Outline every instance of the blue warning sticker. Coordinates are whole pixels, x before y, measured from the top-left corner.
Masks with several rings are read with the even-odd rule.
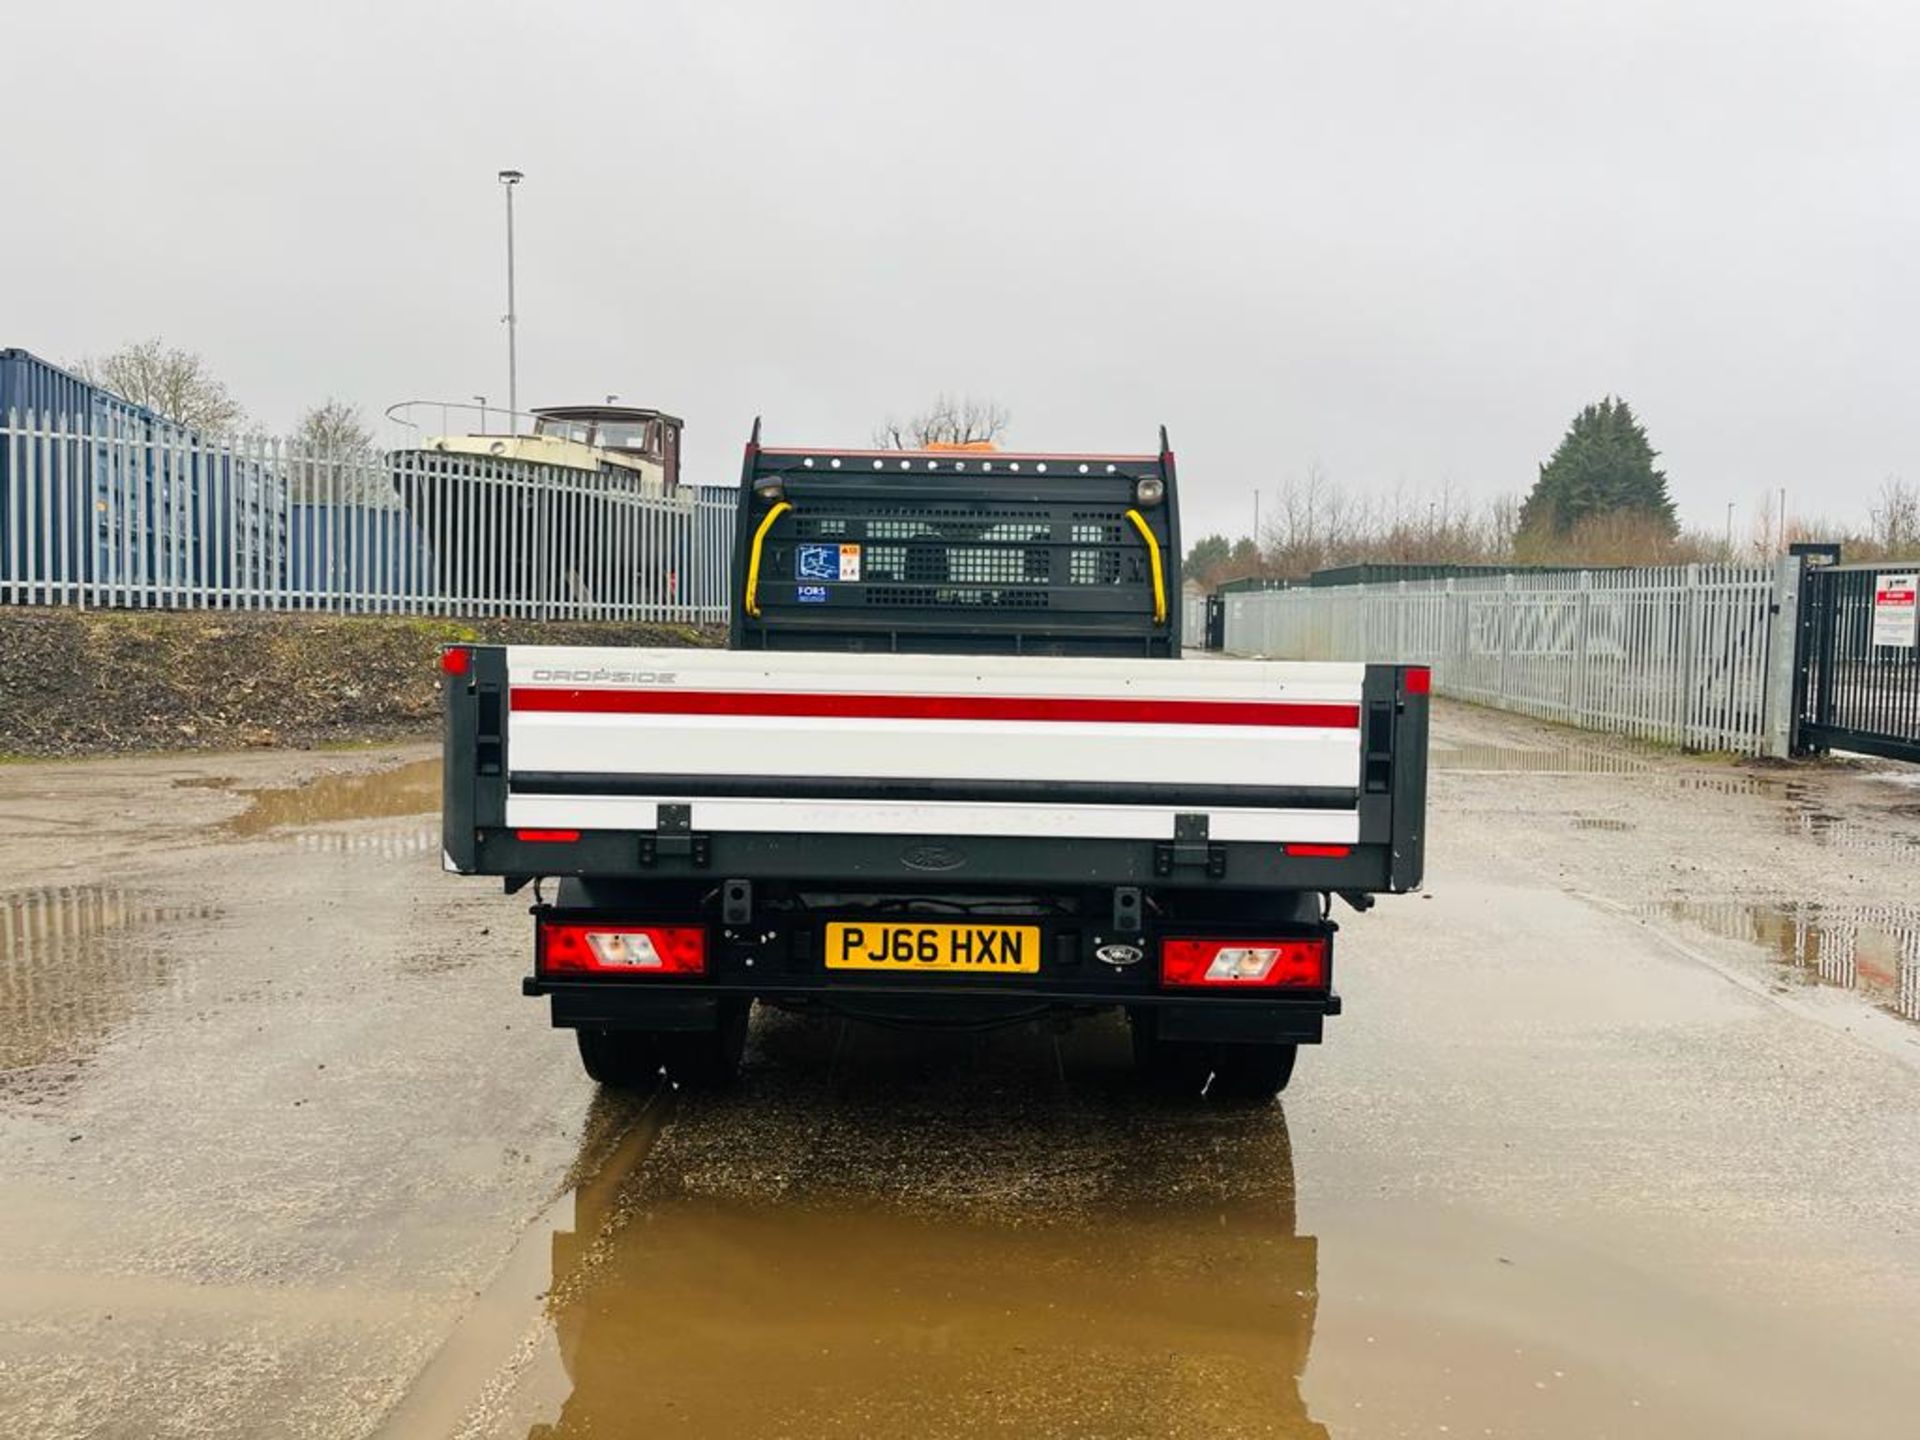
[[[796,548],[796,578],[803,580],[837,581],[840,577],[840,546],[834,545],[805,544]]]

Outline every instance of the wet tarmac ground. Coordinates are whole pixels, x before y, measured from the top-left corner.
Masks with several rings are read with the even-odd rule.
[[[1278,1106],[1248,1109],[1150,1097],[1131,1082],[1123,1025],[928,1036],[760,1013],[741,1086],[721,1096],[598,1094],[516,981],[526,964],[525,899],[439,873],[432,752],[170,757],[0,769],[0,1208],[0,1434],[44,1436],[1400,1436],[1912,1436],[1920,1404],[1920,972],[1920,789],[1894,772],[1780,771],[1664,756],[1456,707],[1437,726],[1429,889],[1346,921],[1337,969],[1347,1007]]]

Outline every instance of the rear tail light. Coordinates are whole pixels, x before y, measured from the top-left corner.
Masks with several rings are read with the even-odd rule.
[[[1325,988],[1328,982],[1327,943],[1324,937],[1272,939],[1207,939],[1169,938],[1161,943],[1161,980],[1164,986],[1177,987]]]
[[[543,974],[585,974],[698,975],[706,970],[706,929],[701,926],[636,926],[600,922],[583,924],[542,921],[537,927],[536,969]]]

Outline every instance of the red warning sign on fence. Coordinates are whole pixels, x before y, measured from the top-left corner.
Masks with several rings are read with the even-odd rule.
[[[1920,591],[1920,574],[1908,572],[1876,574],[1872,635],[1873,645],[1915,648],[1920,632],[1917,623],[1916,593]]]

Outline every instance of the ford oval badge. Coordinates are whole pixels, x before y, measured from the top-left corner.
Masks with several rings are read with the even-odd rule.
[[[1115,967],[1127,967],[1138,963],[1145,958],[1142,949],[1131,944],[1104,944],[1096,950],[1096,958],[1102,962]]]
[[[967,863],[967,855],[956,847],[933,843],[920,843],[910,847],[901,855],[901,863],[908,868],[920,871],[938,872],[960,868]]]

